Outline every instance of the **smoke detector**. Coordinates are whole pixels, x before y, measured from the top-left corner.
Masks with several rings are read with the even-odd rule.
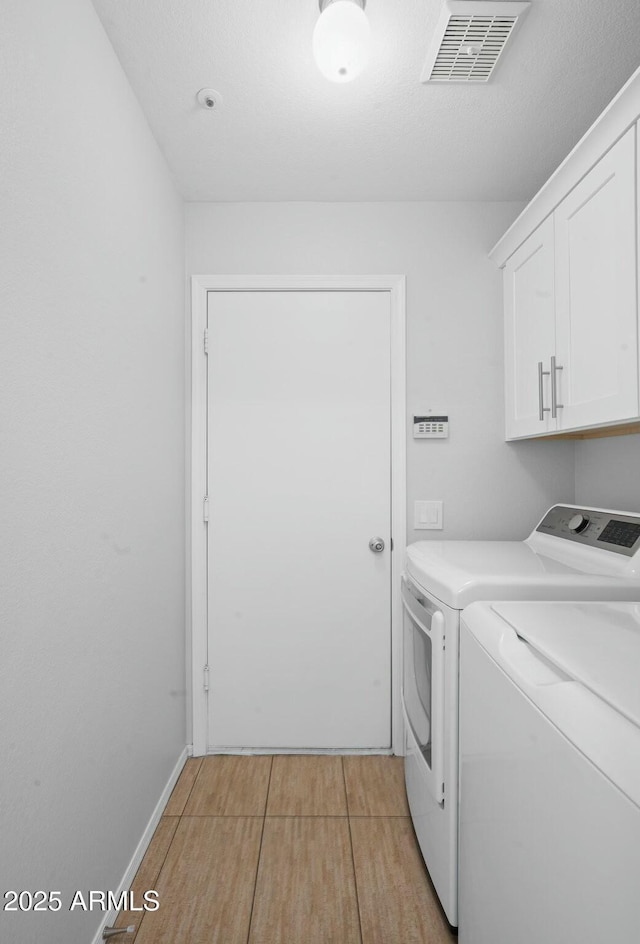
[[[223,100],[221,94],[217,91],[211,88],[201,88],[195,97],[198,103],[203,109],[211,111],[219,109],[222,105]]]
[[[441,14],[421,76],[421,82],[443,82],[484,83],[489,80],[507,43],[523,20],[531,2],[511,2],[507,0],[445,0]]]

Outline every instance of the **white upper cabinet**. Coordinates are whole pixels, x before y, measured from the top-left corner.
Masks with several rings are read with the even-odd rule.
[[[558,430],[609,424],[639,416],[636,274],[637,261],[635,179],[636,175],[635,128],[631,128],[605,155],[560,204],[554,214],[555,233],[556,373],[550,379],[557,393]]]
[[[506,439],[514,439],[621,428],[640,432],[640,363],[638,301],[640,202],[639,198],[640,68],[493,248],[490,255],[504,271]]]
[[[504,270],[505,314],[505,388],[507,408],[507,438],[519,438],[554,431],[558,424],[551,416],[551,390],[549,368],[550,355],[555,349],[554,250],[554,231],[552,218],[547,218],[509,259]]]

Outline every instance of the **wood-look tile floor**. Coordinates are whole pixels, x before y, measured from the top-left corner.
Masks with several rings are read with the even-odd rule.
[[[272,756],[216,756],[188,760],[131,887],[137,902],[146,890],[157,889],[161,908],[155,912],[119,914],[116,926],[136,925],[136,932],[121,939],[138,944],[451,944],[455,941],[438,903],[415,840],[406,800],[401,757],[279,755]]]

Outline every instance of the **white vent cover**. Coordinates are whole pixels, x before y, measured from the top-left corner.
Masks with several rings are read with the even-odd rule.
[[[530,6],[530,2],[509,2],[505,0],[490,2],[483,0],[446,0],[430,47],[421,77],[421,82],[487,82],[492,74],[508,40],[513,34]]]

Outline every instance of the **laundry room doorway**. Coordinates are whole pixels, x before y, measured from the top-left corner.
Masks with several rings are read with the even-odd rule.
[[[398,581],[405,540],[405,422],[404,279],[378,276],[367,278],[198,278],[193,280],[192,555],[193,740],[195,753],[249,751],[402,751],[398,710],[399,646]]]

